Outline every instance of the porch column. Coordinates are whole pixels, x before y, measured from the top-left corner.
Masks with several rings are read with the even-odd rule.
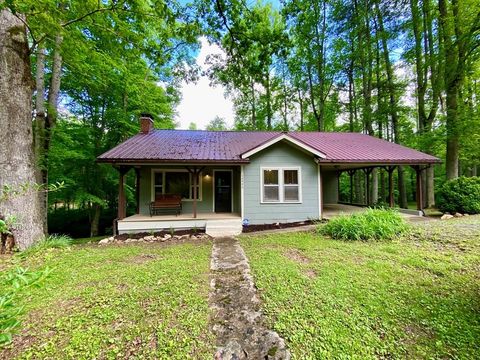
[[[364,170],[366,177],[366,204],[367,206],[370,205],[371,200],[370,197],[371,197],[370,192],[370,175],[373,170],[373,168],[365,168]]]
[[[197,218],[197,189],[198,175],[197,170],[195,167],[194,169],[192,177],[193,175],[193,218]]]
[[[135,167],[136,183],[136,213],[139,214],[140,212],[140,167]]]
[[[244,165],[241,165],[240,168],[240,175],[241,197],[240,201],[241,211],[241,217],[243,222],[244,218],[244,178]]]
[[[118,198],[118,214],[117,216],[118,220],[123,220],[126,216],[126,202],[124,185],[126,172],[127,173],[130,169],[130,167],[127,167],[121,166],[118,168],[119,174],[119,186],[118,193],[119,191]]]
[[[413,168],[415,169],[416,175],[416,200],[417,210],[422,211],[423,211],[423,203],[422,174],[422,169],[418,166],[414,166]]]
[[[350,177],[350,204],[353,204],[353,178],[356,171],[357,170],[349,170],[348,173]]]
[[[389,191],[389,207],[392,208],[394,207],[394,192],[393,187],[394,189],[393,175],[394,169],[395,171],[395,166],[388,166],[386,169],[388,173]]]
[[[197,192],[198,176],[205,167],[201,167],[199,170],[197,167],[193,167],[193,169],[186,167],[186,168],[193,178],[193,201],[192,205],[193,213],[193,218],[197,218]]]

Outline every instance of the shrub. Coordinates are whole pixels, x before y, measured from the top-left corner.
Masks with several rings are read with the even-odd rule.
[[[439,191],[439,197],[438,206],[441,212],[457,213],[480,214],[480,177],[459,177],[459,178],[447,181],[442,186]]]
[[[53,248],[66,248],[71,245],[73,240],[69,237],[64,235],[58,235],[54,234],[49,236],[27,249],[20,253],[20,257],[27,257],[34,254]]]
[[[377,209],[369,208],[364,212],[348,215],[343,215],[332,219],[325,225],[319,226],[318,231],[323,234],[328,235],[335,239],[348,240],[387,240],[392,239],[396,236],[406,231],[408,227],[404,220],[397,211],[389,209]]]
[[[0,276],[0,287],[3,291],[0,295],[0,349],[11,342],[13,334],[17,331],[21,324],[19,318],[22,313],[23,309],[16,304],[16,300],[22,290],[32,286],[40,286],[43,279],[48,276],[50,272],[49,268],[39,271],[30,271],[18,266]]]

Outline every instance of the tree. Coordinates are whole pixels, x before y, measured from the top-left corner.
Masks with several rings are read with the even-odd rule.
[[[197,124],[194,122],[190,122],[188,129],[191,130],[197,130]]]
[[[209,122],[206,126],[206,130],[213,131],[219,131],[228,130],[228,127],[226,123],[225,119],[222,118],[218,116],[217,116]]]
[[[17,187],[28,186],[35,183],[35,167],[33,149],[32,145],[33,141],[31,125],[32,101],[32,88],[33,82],[31,74],[27,36],[26,35],[25,18],[21,13],[14,14],[0,5],[0,75],[0,118],[0,133],[4,140],[0,149],[0,186]],[[30,190],[20,196],[10,197],[0,203],[0,214],[4,216],[12,216],[16,218],[16,224],[13,229],[13,233],[19,248],[24,249],[32,245],[43,236],[41,204],[40,199],[34,191]]]

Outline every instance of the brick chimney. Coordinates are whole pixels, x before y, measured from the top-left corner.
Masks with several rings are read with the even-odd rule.
[[[140,116],[139,120],[140,122],[140,132],[143,134],[147,134],[151,132],[152,129],[153,131],[153,116],[150,114],[146,113],[142,113]]]

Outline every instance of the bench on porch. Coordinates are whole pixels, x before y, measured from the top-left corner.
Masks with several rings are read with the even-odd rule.
[[[150,216],[156,215],[160,213],[169,213],[173,212],[177,215],[181,214],[182,207],[181,196],[173,194],[159,194],[155,196],[155,201],[150,202]]]

